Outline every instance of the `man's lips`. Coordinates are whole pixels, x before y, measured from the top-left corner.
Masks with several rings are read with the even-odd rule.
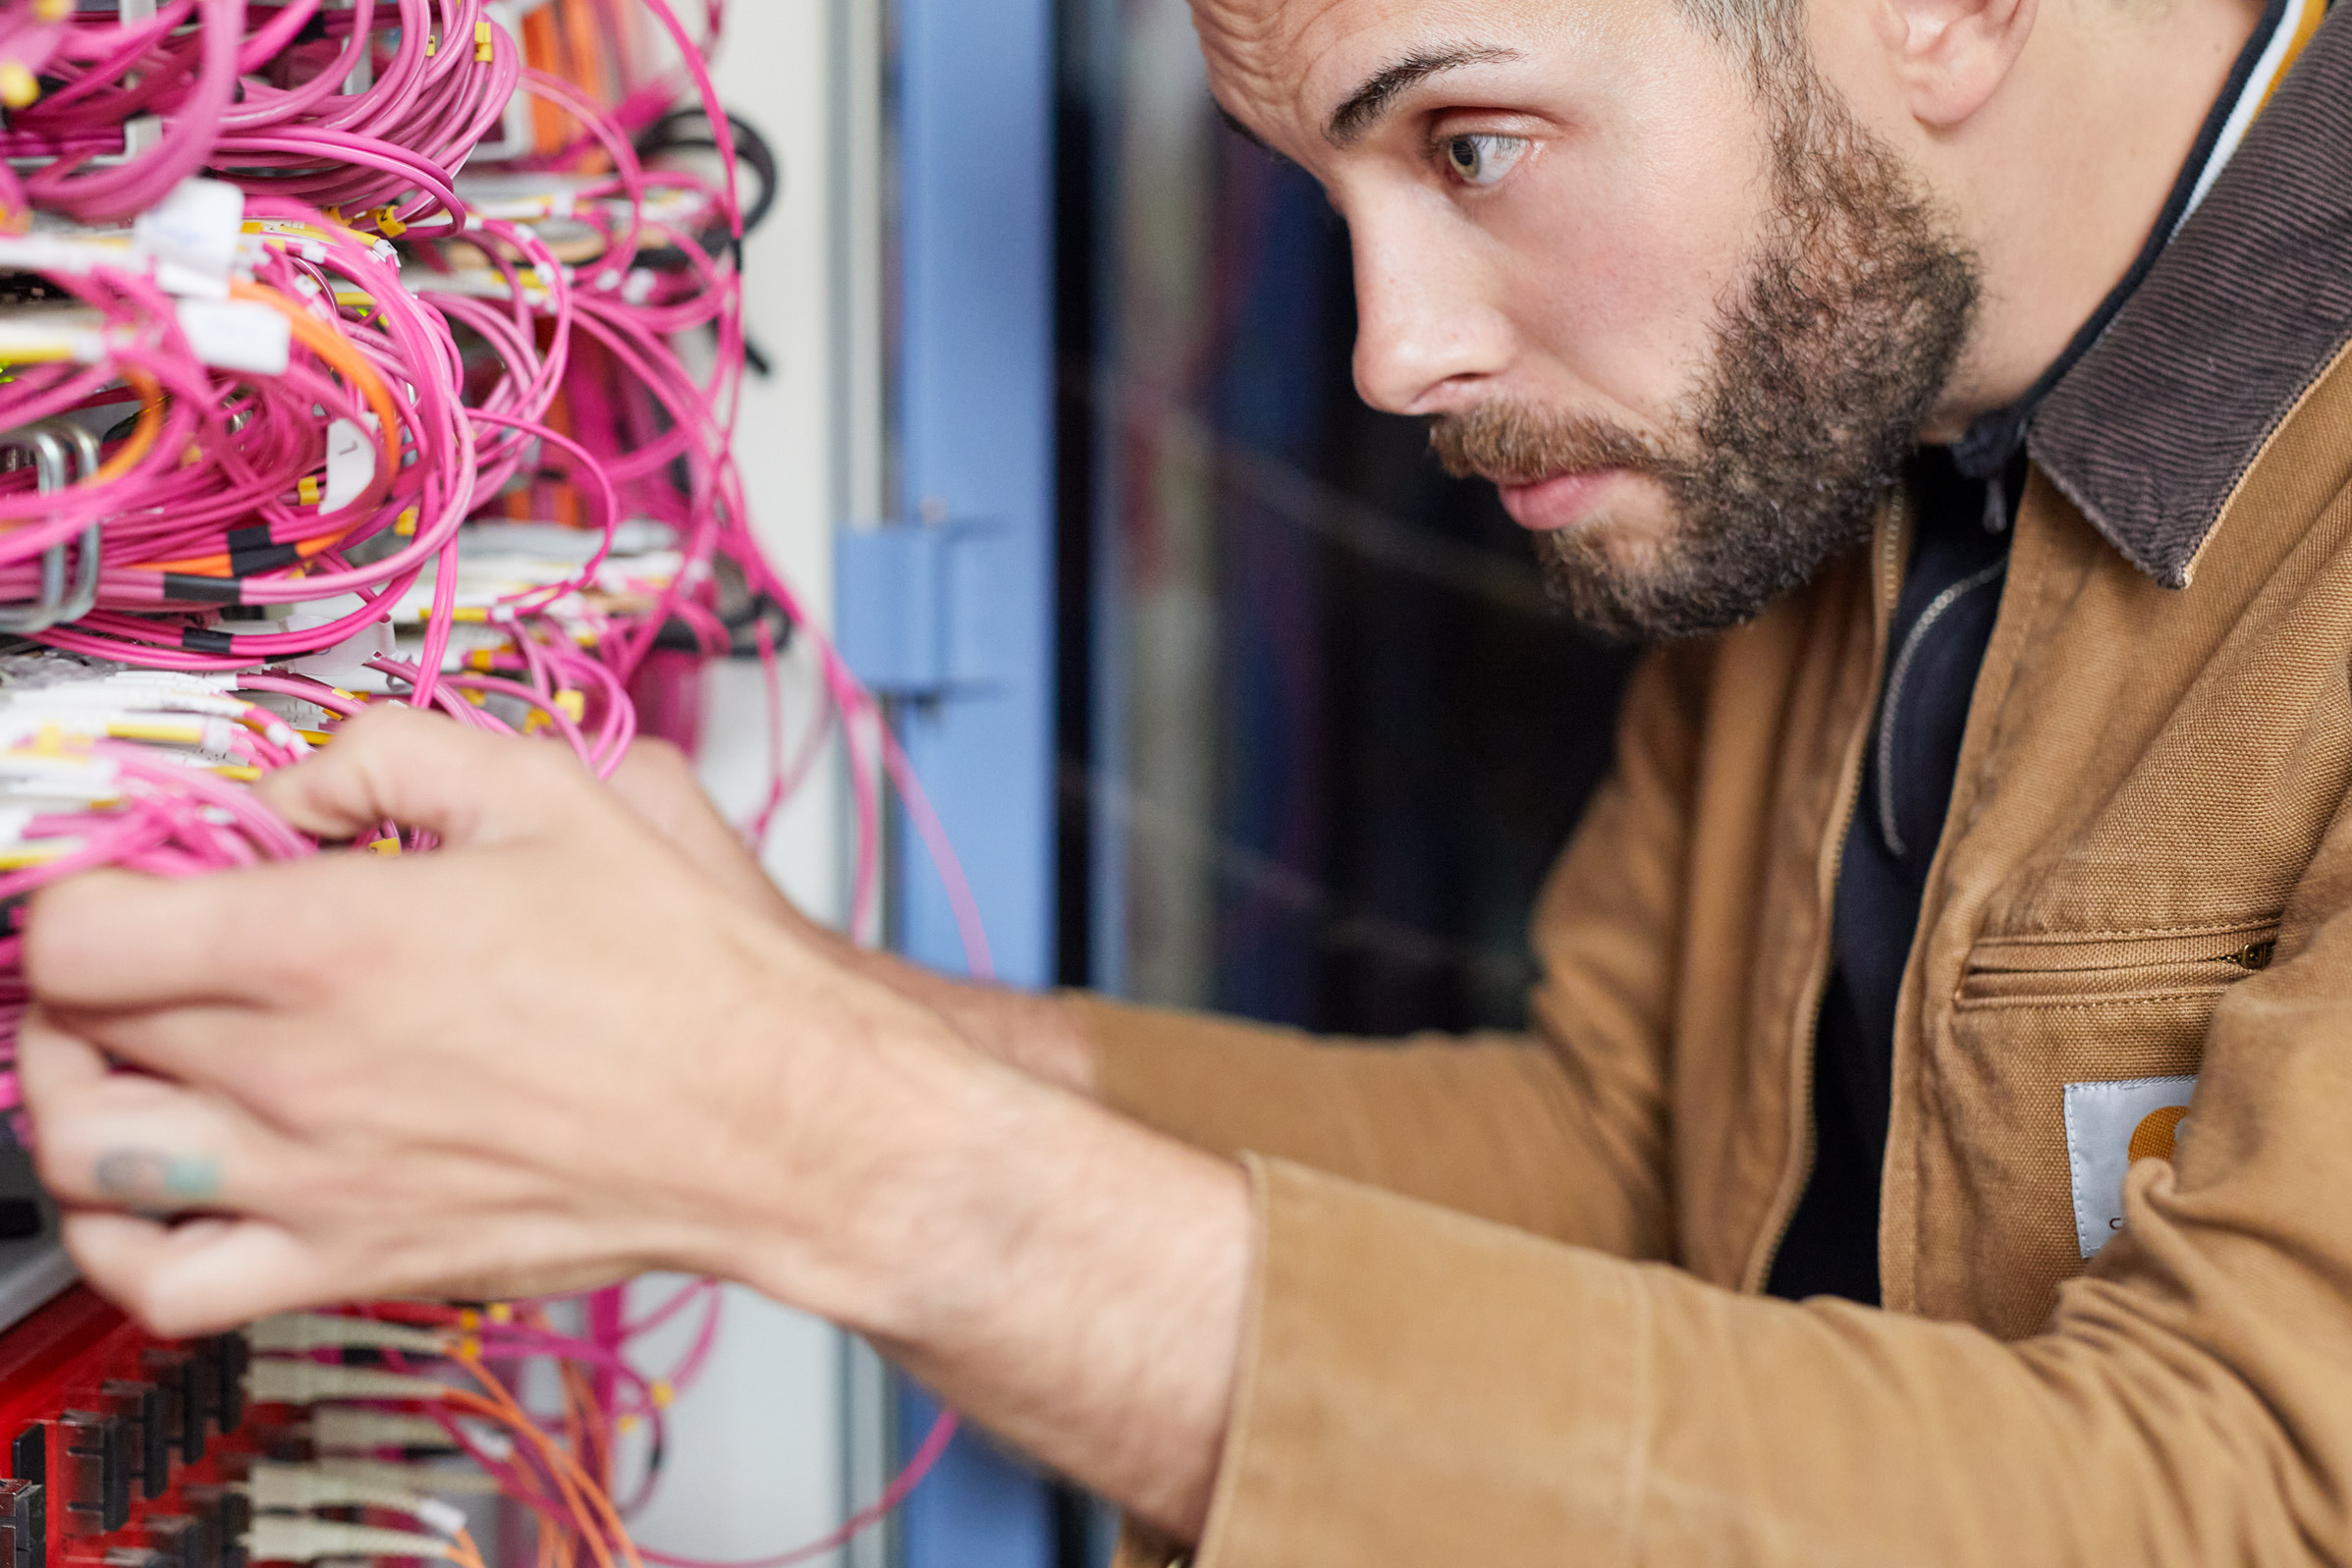
[[[1604,468],[1564,473],[1525,483],[1499,481],[1499,488],[1505,510],[1521,527],[1538,531],[1555,531],[1574,527],[1597,513],[1609,490],[1628,474],[1624,468]]]

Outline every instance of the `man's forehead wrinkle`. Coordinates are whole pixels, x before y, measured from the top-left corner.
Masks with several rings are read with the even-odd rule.
[[[1418,52],[1372,75],[1333,113],[1325,136],[1336,145],[1346,146],[1367,131],[1407,88],[1433,76],[1461,67],[1519,59],[1518,51],[1492,46],[1462,45]]]
[[[1303,36],[1332,13],[1345,11],[1352,0],[1192,0],[1193,23],[1210,66],[1215,97],[1239,118],[1273,121],[1306,113],[1300,100],[1307,70],[1298,57]]]

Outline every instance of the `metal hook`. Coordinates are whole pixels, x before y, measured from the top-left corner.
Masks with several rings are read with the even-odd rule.
[[[55,623],[56,612],[63,606],[67,566],[63,542],[45,549],[41,558],[41,590],[38,602],[31,606],[0,610],[0,631],[27,634],[43,630]],[[41,495],[55,494],[68,486],[65,447],[51,427],[36,425],[0,438],[1,445],[33,452],[36,461],[36,484]]]
[[[33,605],[0,608],[0,633],[31,634],[87,614],[94,607],[102,565],[98,522],[94,519],[82,530],[72,591],[67,586],[69,543],[61,540],[41,553],[41,595]],[[0,449],[29,450],[35,457],[37,490],[44,495],[63,492],[78,479],[86,480],[97,472],[100,462],[99,444],[93,435],[62,417],[0,436]],[[78,474],[68,477],[68,442],[72,444]]]
[[[94,516],[86,525],[80,540],[74,588],[59,612],[58,622],[76,622],[94,610],[102,572],[100,522]],[[79,483],[93,482],[103,463],[99,440],[92,432],[73,421],[62,418],[54,421],[72,442],[80,460]]]

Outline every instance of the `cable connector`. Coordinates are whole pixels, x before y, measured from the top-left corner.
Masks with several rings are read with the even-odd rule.
[[[498,1480],[480,1469],[448,1465],[389,1462],[331,1455],[316,1461],[316,1468],[327,1475],[384,1486],[400,1487],[424,1494],[496,1494],[500,1488]]]
[[[364,1318],[309,1313],[289,1313],[263,1319],[245,1330],[254,1351],[267,1353],[300,1352],[330,1348],[388,1348],[433,1355],[445,1354],[449,1343],[440,1332],[417,1325]]]
[[[328,1557],[407,1557],[447,1558],[452,1555],[452,1542],[439,1536],[322,1520],[297,1515],[257,1516],[243,1539],[249,1559],[255,1562],[309,1562]]]
[[[441,1424],[428,1416],[399,1414],[325,1403],[314,1410],[311,1420],[311,1441],[320,1451],[369,1451],[389,1447],[443,1450],[456,1450],[462,1445]]]
[[[253,1359],[243,1382],[249,1400],[255,1403],[312,1404],[324,1400],[374,1399],[441,1399],[451,1391],[450,1386],[430,1379],[283,1357]]]
[[[263,1462],[253,1464],[245,1484],[255,1509],[265,1511],[304,1512],[337,1507],[380,1507],[408,1513],[441,1536],[453,1536],[465,1526],[464,1511],[408,1486],[406,1476],[394,1481],[339,1474],[318,1466]]]

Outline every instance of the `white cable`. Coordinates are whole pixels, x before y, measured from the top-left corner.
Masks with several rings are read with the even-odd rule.
[[[307,1512],[330,1507],[374,1506],[409,1513],[441,1536],[454,1536],[465,1524],[464,1512],[406,1484],[407,1477],[394,1481],[346,1475],[315,1466],[261,1462],[252,1465],[245,1485],[257,1511]]]
[[[268,1515],[255,1518],[243,1540],[249,1557],[254,1562],[309,1562],[326,1557],[406,1557],[448,1558],[454,1553],[451,1541],[439,1536],[321,1520],[298,1515]]]
[[[457,1449],[462,1445],[436,1421],[428,1416],[390,1413],[369,1409],[322,1403],[312,1414],[311,1440],[320,1451],[366,1451],[389,1447],[431,1449]]]
[[[362,1318],[307,1313],[288,1313],[261,1320],[245,1330],[255,1352],[304,1352],[317,1349],[362,1347],[396,1349],[437,1355],[448,1349],[446,1338],[435,1330],[414,1325]]]
[[[476,1468],[446,1465],[390,1462],[332,1455],[317,1460],[317,1469],[326,1474],[379,1485],[403,1487],[419,1493],[495,1494],[499,1489],[497,1479]]]
[[[430,1379],[282,1357],[253,1359],[244,1380],[246,1395],[255,1403],[308,1404],[333,1399],[441,1399],[451,1392],[450,1386]]]

